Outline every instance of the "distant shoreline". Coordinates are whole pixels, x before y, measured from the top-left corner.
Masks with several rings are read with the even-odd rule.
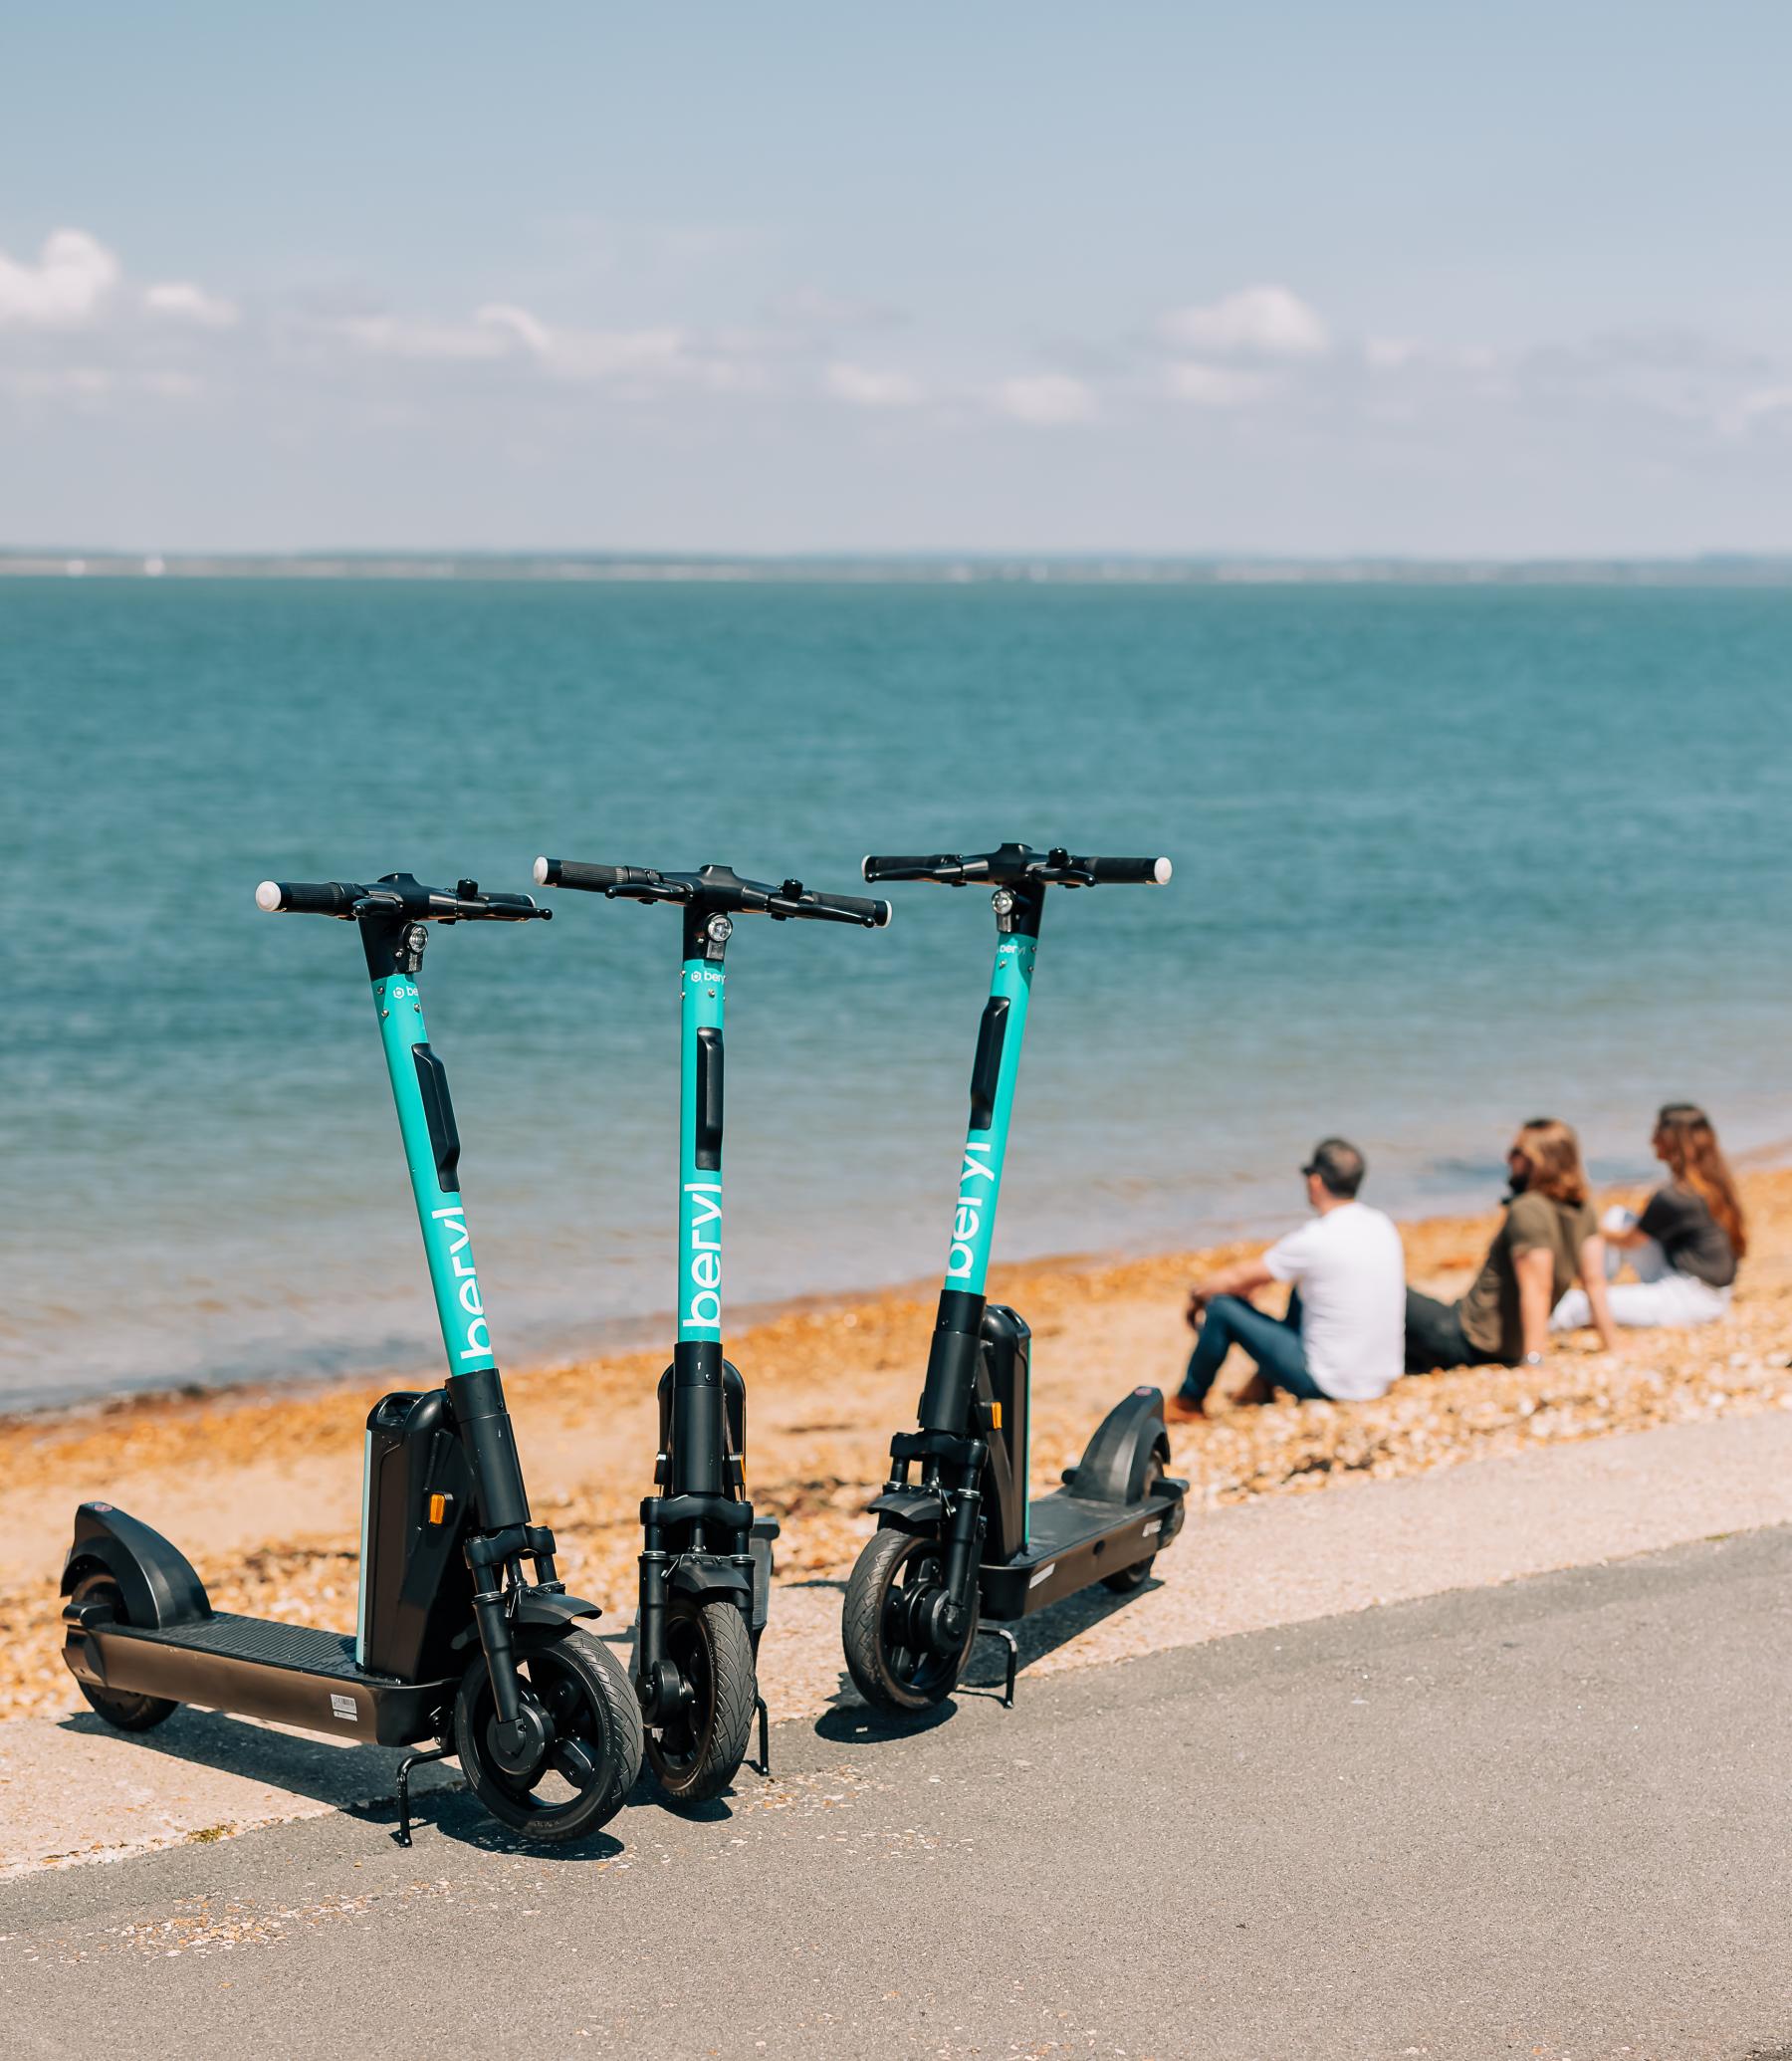
[[[421,553],[338,552],[284,554],[155,553],[48,548],[0,552],[0,578],[208,579],[636,583],[1163,586],[1230,587],[1264,585],[1557,587],[1576,586],[1773,588],[1792,587],[1792,557],[1724,555],[1666,560],[1533,560],[1284,559],[1232,555],[1185,558],[1102,554],[740,555]]]

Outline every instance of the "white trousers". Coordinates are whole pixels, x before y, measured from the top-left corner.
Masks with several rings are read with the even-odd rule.
[[[1615,1275],[1627,1260],[1639,1278],[1634,1282],[1617,1283],[1607,1291],[1613,1319],[1619,1326],[1688,1328],[1717,1320],[1727,1313],[1731,1296],[1730,1287],[1719,1288],[1672,1267],[1659,1241],[1649,1240],[1628,1252],[1614,1247],[1607,1250],[1607,1276]],[[1552,1313],[1550,1328],[1557,1332],[1587,1327],[1592,1321],[1590,1303],[1583,1287],[1568,1289]],[[1631,1212],[1614,1207],[1604,1222],[1605,1230],[1631,1229],[1637,1221]]]

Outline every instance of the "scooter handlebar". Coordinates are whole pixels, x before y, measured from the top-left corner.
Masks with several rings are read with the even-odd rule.
[[[562,860],[542,855],[534,863],[534,879],[540,884],[601,893],[610,898],[692,904],[730,914],[764,913],[776,920],[830,920],[874,928],[888,925],[891,906],[884,900],[806,890],[798,880],[787,879],[780,886],[744,879],[725,866],[708,866],[695,873],[664,873],[651,869]]]
[[[263,881],[256,890],[257,906],[268,913],[309,913],[349,920],[365,915],[390,914],[411,921],[550,920],[554,912],[525,895],[480,892],[476,881],[461,880],[453,893],[428,888],[409,874],[390,874],[371,884],[337,881],[320,883]]]
[[[1013,885],[1027,879],[1069,886],[1105,884],[1167,884],[1174,872],[1169,857],[1074,856],[1057,848],[1043,853],[1023,845],[1008,845],[995,852],[971,855],[892,856],[868,855],[861,864],[866,881],[925,880],[957,886],[981,882],[992,885]]]

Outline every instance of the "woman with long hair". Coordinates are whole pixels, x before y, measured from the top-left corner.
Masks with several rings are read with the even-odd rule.
[[[1502,1220],[1477,1276],[1465,1295],[1452,1305],[1409,1288],[1406,1321],[1406,1364],[1409,1374],[1472,1364],[1539,1364],[1547,1351],[1552,1314],[1575,1292],[1583,1295],[1591,1319],[1608,1350],[1617,1342],[1607,1304],[1605,1245],[1591,1205],[1576,1134],[1568,1124],[1541,1117],[1521,1125],[1507,1153],[1509,1187]]]
[[[1613,1318],[1621,1325],[1688,1327],[1715,1320],[1726,1313],[1738,1263],[1747,1251],[1746,1227],[1735,1184],[1708,1116],[1695,1104],[1676,1101],[1661,1108],[1651,1143],[1656,1157],[1668,1168],[1671,1178],[1651,1196],[1640,1217],[1617,1206],[1607,1214],[1603,1232],[1609,1249],[1608,1271],[1614,1272],[1628,1259],[1637,1280],[1614,1285],[1607,1293]],[[1585,1291],[1576,1288],[1565,1294],[1552,1316],[1552,1329],[1569,1329],[1590,1321]]]

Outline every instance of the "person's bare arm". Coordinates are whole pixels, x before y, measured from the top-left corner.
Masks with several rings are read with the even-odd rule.
[[[1549,1319],[1552,1311],[1554,1266],[1552,1255],[1546,1247],[1533,1247],[1517,1253],[1513,1261],[1518,1285],[1522,1342],[1525,1355],[1545,1355],[1549,1347]]]
[[[1247,1296],[1259,1288],[1267,1285],[1274,1277],[1260,1258],[1238,1261],[1191,1287],[1187,1315],[1192,1326],[1208,1302],[1220,1295]]]
[[[1611,1311],[1605,1261],[1605,1249],[1607,1242],[1630,1244],[1642,1242],[1642,1235],[1629,1236],[1605,1234],[1587,1238],[1580,1250],[1580,1270],[1594,1324],[1604,1350],[1611,1351],[1618,1347],[1618,1335]]]

